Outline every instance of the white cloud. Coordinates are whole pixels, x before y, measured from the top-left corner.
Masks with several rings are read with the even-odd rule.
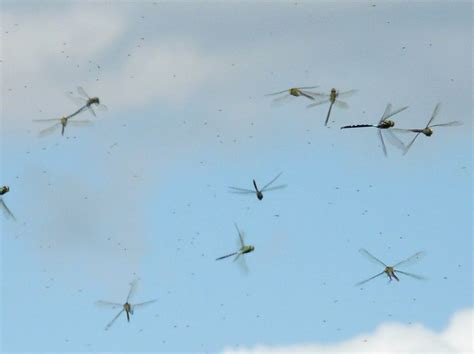
[[[420,324],[409,325],[397,323],[385,323],[378,326],[374,332],[360,335],[342,342],[328,345],[315,343],[311,344],[305,344],[283,347],[271,347],[263,345],[258,345],[253,348],[244,348],[239,350],[225,349],[222,353],[229,354],[238,354],[303,353],[379,353],[390,354],[411,353],[415,354],[426,353],[472,353],[474,349],[473,334],[474,309],[465,309],[454,314],[448,326],[444,331],[436,332],[429,329]]]

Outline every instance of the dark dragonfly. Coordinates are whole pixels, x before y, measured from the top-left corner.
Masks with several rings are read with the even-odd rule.
[[[7,186],[4,186],[0,187],[0,205],[3,212],[7,218],[11,218],[14,220],[16,220],[15,216],[13,214],[10,210],[5,203],[3,199],[3,195],[9,192],[10,190],[11,189]]]
[[[404,260],[399,262],[392,266],[388,266],[380,260],[364,249],[360,249],[359,252],[372,262],[376,264],[384,267],[383,271],[367,279],[362,281],[355,284],[355,286],[359,286],[376,278],[384,274],[386,274],[390,281],[394,279],[399,282],[399,279],[396,274],[397,273],[403,274],[419,280],[424,280],[425,278],[421,276],[406,272],[394,268],[404,265],[406,266],[415,263],[421,259],[426,254],[423,252],[418,252]]]
[[[231,193],[244,194],[256,194],[257,198],[260,200],[264,199],[263,198],[263,192],[266,192],[284,188],[287,186],[286,184],[274,186],[275,187],[269,187],[281,176],[282,172],[281,172],[273,179],[263,187],[264,188],[259,189],[255,180],[254,178],[253,181],[254,190],[247,189],[243,188],[234,187],[230,186],[229,188]]]
[[[445,123],[437,124],[431,124],[438,114],[442,103],[438,103],[435,107],[431,117],[427,124],[424,128],[420,129],[394,129],[395,131],[404,133],[411,132],[416,134],[412,140],[407,146],[405,150],[404,154],[406,154],[417,138],[420,134],[424,134],[425,136],[429,137],[434,133],[432,128],[436,127],[440,127],[457,126],[462,125],[462,122],[457,121],[453,121]]]
[[[338,99],[341,97],[348,97],[352,95],[358,91],[356,90],[352,90],[341,92],[332,87],[330,94],[318,93],[314,93],[314,95],[319,96],[325,98],[318,102],[308,105],[307,108],[309,108],[323,104],[329,102],[330,104],[329,108],[325,122],[325,126],[327,126],[333,105],[335,105],[340,108],[345,109],[349,107],[347,103]]]
[[[144,306],[152,303],[156,301],[156,299],[136,304],[129,304],[130,299],[134,293],[136,288],[136,281],[133,281],[130,285],[130,289],[126,299],[126,302],[123,304],[105,301],[100,300],[96,302],[97,305],[102,306],[106,306],[114,308],[122,308],[113,319],[109,322],[105,328],[106,331],[111,327],[118,317],[125,311],[127,320],[129,323],[130,319],[130,315],[133,315],[135,308]]]
[[[74,96],[73,92],[67,92],[67,96],[75,103],[81,107],[70,116],[74,116],[85,110],[88,110],[95,118],[96,114],[93,107],[101,111],[106,111],[107,107],[100,103],[100,99],[97,97],[90,97],[85,91],[82,87],[77,87],[77,91],[81,97]]]
[[[403,107],[392,112],[392,104],[388,103],[384,112],[378,123],[376,125],[370,124],[366,124],[350,125],[341,127],[341,129],[363,128],[372,127],[379,129],[377,131],[382,147],[385,156],[387,156],[387,151],[382,132],[383,130],[387,139],[387,140],[395,146],[399,148],[403,151],[405,151],[405,144],[390,130],[395,126],[395,122],[389,118],[407,109],[408,106]]]

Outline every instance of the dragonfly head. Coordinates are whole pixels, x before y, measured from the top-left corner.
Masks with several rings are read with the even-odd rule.
[[[300,96],[300,92],[299,89],[295,88],[291,88],[289,91],[290,95],[296,96]]]
[[[67,118],[63,116],[62,118],[61,116],[60,122],[64,127],[67,123],[68,118]]]
[[[260,191],[259,191],[255,194],[257,194],[257,198],[260,200],[264,199],[263,198],[263,193]]]
[[[433,134],[433,130],[431,128],[427,127],[428,128],[424,128],[422,132],[423,134],[427,136],[431,136]]]
[[[254,246],[250,245],[248,247],[248,252],[250,252],[254,251],[255,247],[254,249]]]
[[[390,277],[394,276],[394,268],[389,266],[387,266],[384,270],[385,273]]]
[[[8,186],[4,186],[0,188],[0,195],[2,195],[9,192],[10,188]]]
[[[98,97],[93,97],[88,100],[88,104],[89,106],[93,104],[95,104],[99,105],[100,103],[100,101]]]

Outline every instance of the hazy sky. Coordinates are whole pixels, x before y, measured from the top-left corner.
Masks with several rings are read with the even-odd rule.
[[[2,219],[2,351],[35,352],[199,352],[295,350],[304,346],[313,352],[327,345],[334,351],[390,351],[395,347],[385,332],[400,334],[401,344],[417,343],[416,353],[439,349],[462,351],[446,338],[467,338],[472,331],[472,4],[468,2],[227,2],[50,2],[2,1],[2,85],[1,184],[12,188],[3,198],[18,220]],[[459,120],[464,126],[435,129],[433,137],[420,136],[407,155],[388,144],[388,158],[384,157],[374,129],[339,131],[340,125],[377,122],[389,101],[396,108],[407,105],[411,107],[394,118],[398,127],[422,128],[438,102],[443,104],[436,123]],[[85,112],[76,118],[94,120],[93,127],[66,127],[66,133],[39,138],[38,132],[49,125],[31,121],[59,117],[78,109],[64,94],[81,86],[109,107],[95,118]],[[293,87],[315,85],[319,91],[359,89],[357,94],[347,99],[349,110],[333,108],[329,128],[324,127],[327,105],[306,109],[309,100],[301,96],[277,106],[265,94]],[[357,253],[363,246],[390,265],[424,249],[426,257],[405,270],[428,277],[425,282],[401,276],[399,284],[380,277],[361,288],[353,284],[383,270]],[[123,303],[133,278],[141,278],[132,303],[157,298],[157,303],[135,311],[129,324],[123,315],[107,333],[104,328],[118,311],[93,305],[99,299]],[[228,185],[250,188],[254,177],[261,186],[280,172],[288,188],[266,194],[264,199],[228,193]],[[237,223],[256,250],[245,256],[249,271],[246,276],[230,258],[216,263],[215,258],[235,250],[237,237],[233,223]],[[407,143],[412,135],[400,136]]]

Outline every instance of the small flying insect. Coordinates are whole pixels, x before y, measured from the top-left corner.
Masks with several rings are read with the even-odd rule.
[[[341,97],[348,97],[352,95],[358,91],[356,90],[352,90],[341,92],[338,91],[334,88],[332,88],[330,94],[318,93],[313,94],[316,96],[323,97],[324,99],[318,102],[308,105],[307,108],[309,108],[323,104],[329,102],[330,104],[329,108],[325,122],[325,126],[327,126],[333,105],[335,105],[340,108],[345,109],[349,107],[347,103],[338,99]]]
[[[389,102],[382,116],[377,125],[370,124],[366,124],[350,125],[341,127],[341,129],[364,128],[369,127],[373,127],[378,129],[378,134],[383,150],[385,156],[387,156],[387,151],[382,132],[382,129],[386,134],[387,139],[395,146],[399,148],[404,151],[406,149],[405,144],[389,129],[395,127],[395,122],[389,118],[403,111],[408,108],[408,105],[392,112],[392,106]]]
[[[311,87],[306,87],[292,88],[285,90],[268,94],[264,95],[267,96],[272,96],[279,95],[285,93],[287,93],[286,94],[273,100],[274,103],[280,102],[287,99],[291,97],[296,97],[303,96],[311,100],[313,100],[316,98],[312,97],[318,94],[310,91],[306,91],[309,89],[313,89],[318,87],[320,86],[309,86]]]
[[[155,299],[148,301],[136,304],[129,304],[130,299],[134,293],[136,288],[136,281],[133,281],[130,285],[130,289],[124,304],[116,303],[105,301],[100,300],[95,303],[101,306],[106,306],[114,308],[118,308],[122,307],[122,308],[113,319],[109,322],[105,328],[107,330],[111,327],[118,317],[125,311],[128,323],[130,320],[130,315],[133,315],[135,308],[144,306],[155,302],[158,299]]]
[[[239,245],[240,249],[237,251],[218,258],[215,260],[221,260],[235,255],[234,261],[236,261],[240,256],[254,251],[254,246],[250,245],[246,245],[244,241],[244,235],[239,229],[236,223],[234,223],[236,229],[239,237]]]
[[[96,114],[92,106],[93,104],[95,108],[101,111],[106,111],[107,107],[100,103],[99,97],[90,97],[81,86],[77,87],[77,91],[81,97],[74,96],[73,92],[67,92],[67,96],[75,103],[81,107],[70,116],[76,115],[80,113],[85,110],[87,110],[96,118]]]
[[[9,192],[10,190],[11,189],[7,186],[3,186],[1,187],[0,188],[0,204],[3,211],[3,212],[7,218],[11,218],[14,220],[16,220],[15,216],[13,214],[10,210],[5,203],[3,199],[3,195]]]
[[[263,192],[266,192],[285,188],[287,186],[286,184],[274,186],[275,187],[269,187],[281,176],[282,172],[281,172],[261,189],[259,189],[254,178],[253,183],[255,189],[253,190],[242,188],[234,187],[230,186],[229,188],[231,193],[244,194],[256,194],[257,198],[260,200],[264,199],[263,198]]]
[[[363,255],[369,260],[374,263],[380,265],[384,267],[383,271],[367,279],[357,283],[355,286],[359,286],[376,278],[384,274],[385,273],[388,277],[390,282],[394,279],[399,282],[399,279],[396,274],[397,273],[403,274],[419,280],[424,280],[425,278],[421,276],[399,270],[394,268],[404,265],[412,264],[420,260],[425,254],[424,252],[418,252],[404,260],[399,262],[392,266],[387,266],[387,265],[364,249],[360,249],[359,252]]]
[[[430,137],[433,133],[433,129],[431,128],[438,127],[457,126],[462,125],[462,122],[457,121],[453,121],[445,123],[430,125],[433,121],[439,112],[440,106],[441,108],[441,103],[438,103],[435,107],[431,117],[427,124],[425,128],[421,129],[394,129],[395,131],[400,132],[411,132],[416,133],[415,137],[412,140],[407,146],[405,150],[404,154],[406,154],[417,138],[420,134],[424,134],[425,136]]]
[[[34,120],[32,121],[39,122],[57,122],[49,128],[44,129],[40,131],[39,136],[42,137],[49,135],[55,132],[59,128],[61,127],[61,135],[64,135],[65,129],[67,125],[75,126],[78,127],[83,126],[87,126],[93,124],[93,122],[88,120],[74,120],[68,121],[75,116],[79,112],[75,112],[74,114],[68,116],[64,116],[60,118],[44,119]]]

